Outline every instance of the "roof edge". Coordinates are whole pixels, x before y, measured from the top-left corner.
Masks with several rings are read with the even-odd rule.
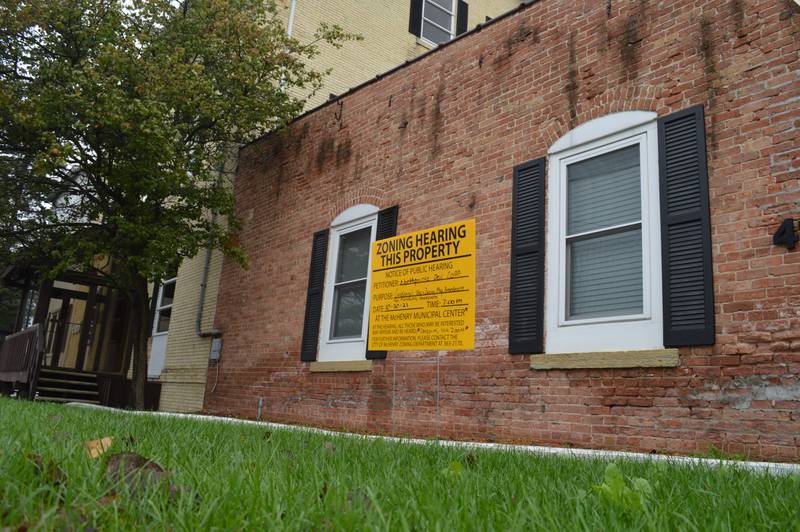
[[[488,21],[478,24],[472,29],[467,31],[445,43],[439,45],[435,48],[423,53],[369,79],[352,87],[341,94],[324,102],[317,106],[302,113],[288,122],[286,127],[329,106],[358,91],[386,77],[442,50],[456,42],[481,31],[485,28],[512,16],[539,2],[539,0],[522,0],[520,5]],[[241,146],[239,152],[248,147],[257,143],[274,134],[276,129],[262,135]]]

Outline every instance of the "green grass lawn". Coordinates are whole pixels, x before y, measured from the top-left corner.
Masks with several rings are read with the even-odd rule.
[[[800,476],[756,474],[732,467],[679,466],[658,462],[617,462],[619,477],[606,461],[563,458],[526,453],[462,449],[436,445],[413,445],[375,439],[339,437],[247,425],[147,416],[0,399],[0,528],[82,529],[371,530],[377,529],[406,530],[756,530],[800,531]],[[138,484],[116,480],[105,471],[113,453],[131,451],[153,460],[170,472],[171,481]],[[89,458],[82,442],[112,436],[115,444],[98,459]]]

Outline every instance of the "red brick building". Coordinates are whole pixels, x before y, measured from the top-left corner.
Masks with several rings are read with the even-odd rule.
[[[241,149],[236,191],[238,211],[244,222],[240,240],[251,261],[248,271],[226,263],[221,282],[216,325],[225,335],[220,364],[210,367],[205,402],[207,412],[285,422],[377,433],[696,454],[713,447],[762,459],[800,460],[800,253],[772,243],[785,218],[800,218],[800,7],[791,0],[580,2],[540,0],[495,20],[297,119],[283,135],[272,135]],[[369,278],[364,250],[371,240],[471,218],[477,223],[477,296],[474,351],[367,351],[365,339]]]

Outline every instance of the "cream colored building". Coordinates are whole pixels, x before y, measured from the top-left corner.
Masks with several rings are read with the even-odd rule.
[[[308,63],[311,68],[320,71],[331,70],[323,89],[309,99],[308,109],[312,108],[376,76],[424,53],[489,19],[503,14],[519,6],[525,0],[471,0],[467,2],[456,0],[276,0],[281,17],[291,35],[302,42],[311,42],[320,23],[337,24],[348,32],[362,35],[364,40],[348,42],[338,49],[325,43],[320,46],[320,53]],[[215,311],[222,261],[221,253],[201,251],[195,258],[185,260],[180,267],[176,278],[160,290],[148,373],[150,378],[162,382],[160,410],[183,412],[198,412],[203,406]],[[221,363],[224,372],[224,346]]]

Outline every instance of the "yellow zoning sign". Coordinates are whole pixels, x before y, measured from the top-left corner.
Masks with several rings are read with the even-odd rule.
[[[466,350],[474,348],[475,302],[475,220],[471,219],[373,242],[368,346],[368,350]]]

